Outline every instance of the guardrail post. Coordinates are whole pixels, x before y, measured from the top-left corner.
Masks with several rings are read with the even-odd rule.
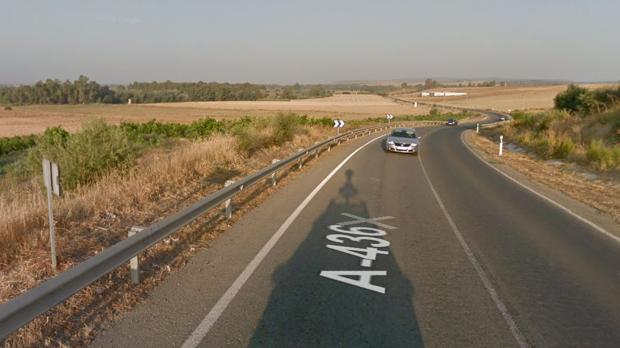
[[[317,148],[315,151],[315,158],[318,158],[320,153],[320,148]],[[315,145],[319,143],[320,142],[315,142]]]
[[[137,255],[132,258],[131,258],[129,263],[130,269],[130,277],[132,284],[140,284],[139,268],[138,255]],[[144,230],[144,227],[134,226],[128,232],[128,237],[131,237],[137,233],[138,233]]]
[[[298,158],[298,169],[301,169],[303,165],[303,156],[300,156],[299,160]],[[305,149],[301,148],[297,151],[300,152],[305,151],[303,150]]]
[[[480,124],[478,123],[477,122],[476,129],[476,133],[479,133]]]
[[[225,215],[227,219],[230,219],[232,216],[232,198],[230,198],[225,201]],[[235,183],[234,182],[233,180],[227,180],[225,183],[225,187],[227,187]]]
[[[503,152],[503,135],[500,136],[499,151],[499,156],[502,156]]]
[[[277,183],[277,171],[274,171],[271,175],[272,186],[274,186],[275,187]],[[272,164],[279,162],[279,159],[273,159],[272,162]]]

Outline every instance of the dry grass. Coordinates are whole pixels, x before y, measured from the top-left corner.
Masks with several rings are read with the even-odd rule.
[[[420,97],[418,93],[410,93],[396,92],[393,96],[407,100],[416,100],[422,102],[442,104],[452,106],[469,108],[488,109],[493,109],[502,111],[515,110],[519,109],[524,110],[531,110],[548,109],[553,107],[553,100],[556,95],[566,89],[568,85],[551,85],[549,86],[519,86],[497,87],[450,87],[434,89],[430,91],[442,91],[465,92],[469,94],[467,96],[445,97]],[[598,88],[608,86],[604,84],[585,84],[581,86],[589,88]]]
[[[47,127],[60,125],[71,131],[77,131],[86,118],[102,118],[112,124],[128,121],[138,122],[152,119],[188,123],[202,117],[223,118],[234,118],[247,115],[265,117],[273,116],[277,111],[290,111],[315,117],[331,116],[336,118],[353,119],[382,116],[387,113],[417,115],[428,113],[429,108],[425,107],[414,108],[413,106],[394,102],[390,99],[374,95],[336,95],[331,97],[288,101],[246,101],[200,102],[150,104],[119,105],[99,104],[75,105],[50,105],[16,106],[10,111],[0,109],[0,136],[24,135],[43,132]]]
[[[488,160],[499,161],[535,181],[558,190],[569,196],[611,216],[615,221],[620,223],[620,184],[617,178],[610,177],[605,180],[591,180],[578,175],[575,170],[567,171],[539,159],[532,155],[528,154],[505,151],[501,159],[497,154],[497,144],[485,137],[477,135],[473,132],[466,132],[464,139]]]
[[[270,163],[272,158],[282,158],[327,136],[329,130],[313,128],[281,147],[273,147],[259,151],[249,158],[235,151],[236,139],[232,137],[216,137],[208,141],[188,144],[174,150],[157,150],[145,156],[130,174],[122,177],[117,174],[107,175],[95,185],[80,189],[57,200],[55,210],[58,234],[59,268],[65,270],[125,238],[131,226],[151,224],[223,186],[225,180],[246,175]],[[9,346],[82,345],[89,341],[105,320],[109,320],[145,297],[147,292],[173,268],[179,267],[198,248],[206,245],[228,226],[231,221],[223,220],[217,208],[144,254],[143,284],[134,288],[126,282],[126,269],[119,269],[73,297],[64,304],[35,320],[5,342]],[[0,209],[4,212],[0,218],[0,248],[3,257],[0,266],[0,304],[33,287],[53,275],[49,265],[49,257],[45,200],[39,184],[34,181],[13,189],[0,191]],[[240,210],[249,209],[263,197],[248,189],[235,200],[249,201]]]

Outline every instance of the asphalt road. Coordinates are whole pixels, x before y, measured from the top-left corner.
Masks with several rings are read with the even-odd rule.
[[[148,299],[97,338],[92,346],[177,346],[328,347],[338,346],[387,347],[490,347],[530,346],[620,347],[620,244],[498,174],[474,157],[460,141],[461,127],[418,129],[424,137],[420,156],[383,153],[379,139],[369,142],[371,136],[345,145],[334,150],[243,218],[209,248],[195,257],[185,268],[169,277]],[[368,143],[335,171],[350,153]]]

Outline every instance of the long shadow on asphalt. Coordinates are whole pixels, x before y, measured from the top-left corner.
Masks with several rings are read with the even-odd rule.
[[[414,287],[402,273],[391,251],[389,255],[380,254],[369,269],[361,266],[359,257],[327,248],[326,244],[337,244],[326,239],[327,235],[337,233],[329,230],[328,226],[353,219],[340,214],[348,213],[363,217],[370,217],[366,203],[355,198],[359,190],[353,184],[353,172],[349,169],[346,182],[339,190],[339,197],[331,201],[328,207],[314,223],[307,237],[289,260],[278,268],[273,277],[275,287],[270,296],[268,305],[250,342],[249,347],[330,347],[339,346],[372,347],[424,347],[413,305]],[[384,294],[319,276],[322,270],[372,271],[385,270],[388,276],[372,276],[372,284],[386,288]],[[346,240],[342,245],[361,248],[367,248],[369,242],[355,242]],[[389,242],[391,234],[402,233],[399,229],[388,230],[386,238]],[[350,226],[378,227],[366,223]]]

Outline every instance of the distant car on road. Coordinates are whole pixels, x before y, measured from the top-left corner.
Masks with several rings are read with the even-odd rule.
[[[454,119],[451,118],[447,120],[446,125],[449,126],[456,126],[458,123],[458,121]]]
[[[396,128],[389,134],[385,140],[384,145],[384,150],[387,151],[403,153],[409,153],[417,155],[419,147],[419,142],[421,138],[416,135],[415,129],[411,128]]]

